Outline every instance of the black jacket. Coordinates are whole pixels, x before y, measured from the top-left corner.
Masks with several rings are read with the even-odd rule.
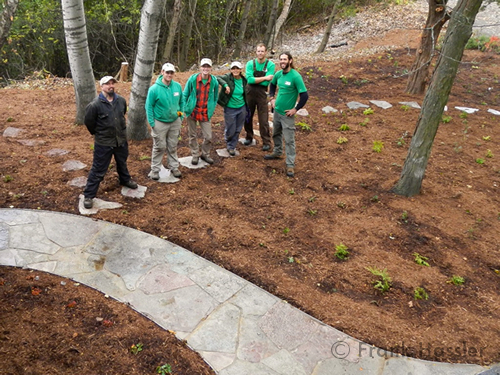
[[[125,115],[127,111],[127,107],[126,100],[122,97],[116,94],[114,100],[110,103],[102,93],[92,101],[86,108],[84,123],[91,134],[95,136],[95,143],[105,146],[117,147],[126,144],[126,124]]]
[[[235,87],[235,82],[234,77],[231,72],[221,76],[217,76],[217,79],[221,88],[218,99],[217,103],[223,107],[226,107],[229,101],[233,94]],[[246,104],[246,88],[247,82],[246,78],[242,75],[243,91],[243,96]],[[228,85],[230,89],[230,93],[226,94],[224,85]]]

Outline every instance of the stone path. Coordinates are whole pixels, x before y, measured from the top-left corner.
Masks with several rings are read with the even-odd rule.
[[[198,352],[217,373],[223,375],[235,375],[312,374],[316,375],[359,374],[387,375],[404,374],[432,375],[436,374],[473,375],[500,375],[500,364],[489,368],[476,365],[450,364],[418,360],[387,352],[359,341],[321,322],[241,278],[194,254],[172,243],[133,229],[85,217],[54,212],[11,209],[0,209],[0,264],[35,269],[63,276],[92,287],[122,302],[126,303],[167,330],[174,331],[177,337],[185,340],[192,349]]]

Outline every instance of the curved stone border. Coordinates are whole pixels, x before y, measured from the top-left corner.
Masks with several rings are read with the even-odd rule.
[[[130,228],[75,215],[53,212],[10,209],[0,209],[0,264],[41,270],[69,278],[87,285],[131,306],[167,330],[175,331],[177,337],[186,340],[189,346],[196,351],[221,375],[264,374],[309,374],[322,375],[363,373],[382,375],[405,374],[432,375],[436,374],[485,375],[499,374],[500,367],[489,369],[476,365],[439,363],[413,359],[379,349],[355,339],[319,321],[232,273],[172,243]]]

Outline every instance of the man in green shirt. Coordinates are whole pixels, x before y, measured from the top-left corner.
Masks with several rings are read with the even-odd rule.
[[[248,81],[246,92],[247,103],[250,113],[244,126],[246,133],[245,145],[251,145],[254,136],[253,125],[253,116],[257,107],[260,134],[263,144],[263,151],[267,151],[271,148],[270,144],[271,142],[269,124],[267,97],[267,88],[273,77],[275,69],[275,64],[266,58],[267,50],[265,45],[261,43],[256,46],[257,59],[253,59],[247,62],[246,67],[246,77]]]
[[[296,155],[295,146],[295,113],[306,104],[308,97],[307,89],[301,76],[294,68],[292,55],[288,52],[281,54],[279,59],[281,70],[275,74],[270,84],[270,92],[271,104],[274,109],[273,134],[274,149],[272,153],[263,157],[267,160],[280,159],[283,152],[283,138],[285,139],[286,165],[286,175],[289,177],[294,177],[295,160]],[[278,90],[277,98],[273,99],[277,88]],[[297,104],[297,97],[300,98]]]

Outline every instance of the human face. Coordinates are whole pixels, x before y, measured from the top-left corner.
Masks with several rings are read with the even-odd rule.
[[[263,61],[264,61],[267,52],[266,47],[262,46],[258,46],[256,50],[257,59],[262,62]]]
[[[111,80],[101,86],[102,92],[106,95],[104,96],[110,97],[114,95],[115,91],[115,83],[117,83],[113,80]]]
[[[168,84],[172,81],[174,74],[174,72],[172,71],[162,71],[163,79],[162,78],[163,83]]]
[[[232,67],[234,68],[230,68],[232,69],[230,70],[233,76],[233,77],[238,78],[242,77],[241,76],[242,69],[241,69],[237,67]]]
[[[211,66],[207,64],[203,64],[205,65],[201,66],[200,71],[204,79],[208,78],[211,72]]]
[[[280,60],[280,65],[281,69],[285,72],[288,72],[290,69],[290,65],[292,61],[291,58],[289,61],[288,55],[284,54],[283,53],[280,57],[279,62]]]

